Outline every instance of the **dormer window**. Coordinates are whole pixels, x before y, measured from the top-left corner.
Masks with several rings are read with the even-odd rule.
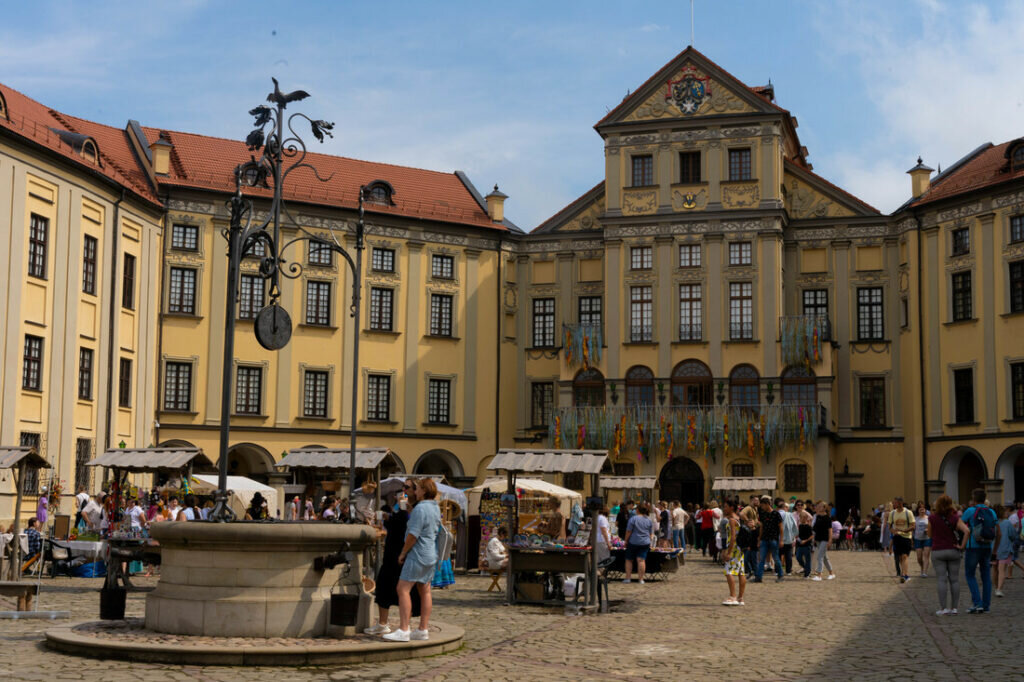
[[[1020,143],[1013,151],[1011,157],[1011,170],[1014,171],[1024,169],[1024,143]]]
[[[82,156],[94,163],[96,163],[99,157],[98,150],[93,140],[89,139],[83,143],[81,152]]]
[[[6,103],[5,99],[2,92],[0,92],[0,118],[3,118],[9,120],[9,114]]]
[[[365,186],[364,202],[369,203],[386,206],[394,205],[392,198],[394,190],[390,183],[382,180],[376,180]]]
[[[56,134],[62,143],[70,147],[73,151],[92,163],[99,165],[100,159],[97,143],[94,138],[86,135],[57,128],[50,128],[50,130]]]

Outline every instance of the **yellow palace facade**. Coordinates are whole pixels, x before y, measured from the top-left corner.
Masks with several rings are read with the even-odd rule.
[[[287,449],[309,445],[348,446],[351,380],[359,378],[359,445],[390,448],[389,470],[443,474],[459,486],[484,479],[489,459],[499,447],[597,447],[610,449],[614,473],[655,476],[665,499],[707,501],[734,477],[765,477],[780,495],[832,499],[841,507],[873,505],[892,495],[965,497],[980,484],[997,500],[1024,496],[1024,357],[1020,343],[1024,322],[1024,143],[985,144],[939,175],[920,163],[910,171],[911,200],[887,216],[813,173],[793,115],[776,104],[772,86],[749,88],[692,48],[665,65],[595,126],[606,148],[602,182],[527,234],[503,217],[505,196],[496,188],[484,198],[463,173],[441,173],[314,154],[326,187],[300,176],[285,195],[292,212],[286,234],[302,229],[349,244],[359,186],[370,187],[361,320],[350,317],[350,275],[336,257],[297,245],[286,256],[302,269],[283,283],[282,302],[296,324],[292,342],[280,352],[264,351],[251,336],[252,317],[268,300],[255,258],[243,263],[239,300],[233,308],[237,329],[229,471],[281,484],[275,463]],[[223,237],[233,166],[249,158],[244,143],[129,124],[120,130],[60,114],[0,85],[0,231],[9,248],[5,254],[0,446],[36,443],[70,491],[76,479],[93,486],[80,461],[107,447],[193,444],[216,460],[226,268]],[[38,274],[40,220],[46,220],[46,278]],[[10,481],[0,483],[0,520],[12,515]],[[355,334],[360,334],[361,367],[347,363]],[[85,291],[83,277],[95,267],[95,294]],[[81,387],[89,359],[90,391]],[[123,305],[128,285],[134,308]]]

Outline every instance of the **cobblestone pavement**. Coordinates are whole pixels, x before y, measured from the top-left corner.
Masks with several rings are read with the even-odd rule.
[[[696,555],[669,582],[610,586],[613,600],[624,600],[609,614],[573,617],[558,609],[501,605],[502,597],[485,591],[490,578],[459,575],[455,588],[435,593],[435,617],[466,628],[465,646],[455,653],[429,658],[341,667],[303,668],[252,668],[128,663],[81,658],[54,653],[42,647],[43,632],[54,622],[33,620],[0,620],[0,679],[35,680],[277,680],[456,680],[515,679],[556,680],[719,679],[727,675],[766,679],[961,680],[1020,678],[1024,667],[1018,626],[1024,611],[1024,581],[1018,573],[1006,587],[1006,598],[994,598],[991,615],[936,618],[935,580],[915,578],[905,586],[894,581],[892,563],[877,553],[837,552],[831,555],[839,579],[814,583],[795,577],[748,586],[746,606],[729,608],[719,605],[727,592],[720,567]],[[44,579],[40,608],[70,610],[73,620],[94,620],[98,615],[98,579]],[[143,615],[144,593],[129,593],[127,614]],[[961,612],[970,606],[969,594],[962,580]],[[14,607],[0,596],[0,610]],[[155,584],[155,579],[140,579],[140,584]]]

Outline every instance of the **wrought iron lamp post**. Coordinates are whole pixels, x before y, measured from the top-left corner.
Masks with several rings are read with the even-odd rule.
[[[284,117],[287,105],[310,96],[303,90],[281,93],[276,79],[272,79],[275,87],[266,100],[273,106],[259,105],[249,112],[255,119],[255,128],[245,142],[252,153],[251,160],[235,168],[236,191],[230,201],[230,224],[223,234],[228,244],[228,264],[221,406],[219,477],[211,521],[230,521],[235,517],[228,504],[227,482],[235,332],[235,313],[242,257],[259,243],[264,247],[258,274],[269,282],[269,303],[256,316],[254,330],[258,342],[269,350],[280,350],[290,341],[292,326],[290,317],[280,305],[280,276],[296,280],[302,272],[301,260],[287,261],[283,255],[293,244],[307,242],[340,254],[353,273],[351,316],[355,323],[352,365],[349,486],[350,510],[354,491],[357,414],[362,253],[364,249],[363,201],[366,187],[360,187],[358,197],[358,219],[355,226],[355,257],[349,254],[332,231],[332,242],[307,232],[291,217],[299,235],[283,243],[281,232],[282,212],[291,216],[283,200],[283,185],[288,176],[299,168],[309,169],[320,182],[327,182],[306,159],[306,145],[292,126],[297,118],[310,124],[311,134],[322,143],[325,135],[332,136],[333,123],[312,119],[299,112]],[[252,199],[243,196],[242,187],[272,189],[271,207],[264,218],[257,218]]]

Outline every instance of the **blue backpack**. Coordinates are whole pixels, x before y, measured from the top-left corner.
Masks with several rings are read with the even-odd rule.
[[[971,521],[971,538],[976,545],[989,545],[993,543],[996,537],[996,516],[993,510],[985,506],[976,506]]]

